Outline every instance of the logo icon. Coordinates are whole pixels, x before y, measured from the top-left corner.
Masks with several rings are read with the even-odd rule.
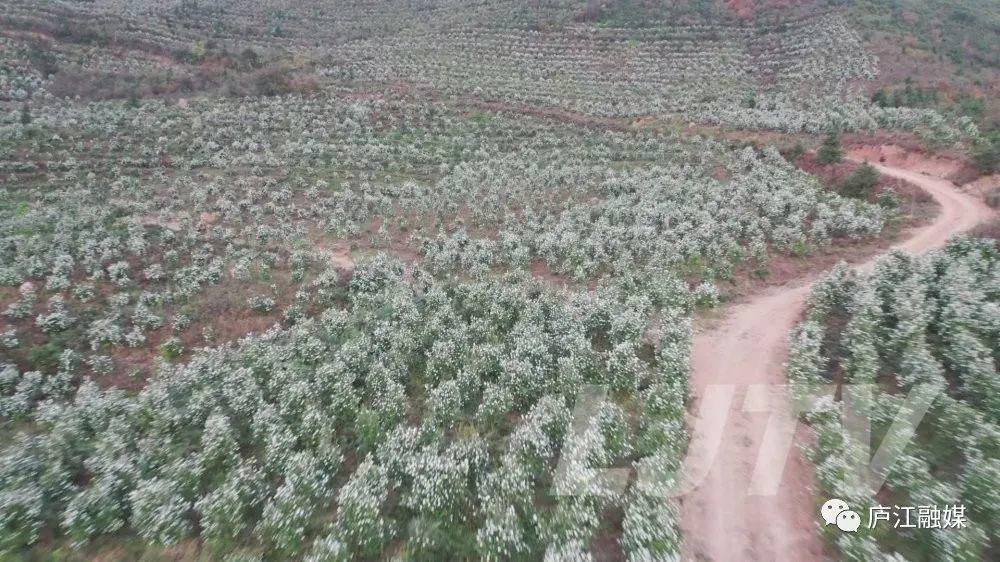
[[[833,498],[824,503],[821,509],[821,515],[828,526],[829,525],[836,525],[838,516],[841,512],[848,511],[849,507],[845,501],[836,498]]]
[[[840,530],[846,532],[856,532],[860,526],[861,522],[861,519],[858,513],[850,510],[846,510],[839,513],[837,517],[837,525]]]
[[[855,532],[860,528],[861,522],[860,515],[850,509],[846,502],[837,498],[832,498],[823,504],[821,508],[821,515],[827,525],[836,525],[842,532]]]

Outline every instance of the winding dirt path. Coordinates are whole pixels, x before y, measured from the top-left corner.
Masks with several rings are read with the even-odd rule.
[[[818,530],[812,470],[796,446],[788,447],[789,441],[799,444],[809,441],[809,430],[796,421],[782,392],[770,386],[784,384],[783,364],[787,356],[787,335],[800,317],[815,276],[784,286],[774,288],[730,309],[722,324],[696,335],[693,353],[693,377],[692,440],[685,466],[686,495],[682,497],[682,528],[685,539],[684,559],[720,561],[784,561],[805,562],[822,560],[825,554]],[[951,235],[968,230],[992,216],[991,210],[976,197],[960,192],[951,182],[902,169],[875,165],[880,173],[909,181],[927,191],[941,207],[932,223],[911,232],[908,239],[893,247],[917,254],[943,246]],[[856,267],[867,269],[876,261],[876,257]]]

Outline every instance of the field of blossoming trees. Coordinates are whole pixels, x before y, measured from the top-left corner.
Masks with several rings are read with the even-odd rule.
[[[281,2],[9,0],[0,16],[0,558],[36,560],[678,560],[683,554],[679,503],[669,497],[688,447],[692,340],[696,315],[735,297],[741,275],[766,277],[772,262],[877,239],[900,225],[902,210],[893,192],[858,196],[839,193],[777,149],[704,133],[712,127],[813,135],[833,131],[905,130],[939,146],[959,147],[981,136],[972,121],[929,109],[871,104],[862,87],[880,68],[843,11],[818,1],[749,23],[709,1],[657,3],[558,0]],[[913,270],[914,284],[958,261],[977,311],[960,348],[981,367],[996,349],[994,252],[970,241]],[[984,494],[997,473],[985,451],[948,481],[958,494],[972,470]],[[932,338],[923,356],[943,357],[942,376],[964,376],[947,344]],[[628,485],[611,491],[587,479],[592,469],[624,468]],[[991,512],[984,506],[967,548],[988,545]],[[844,554],[895,545],[889,535],[843,545]],[[865,293],[836,285],[845,317]],[[604,388],[587,420],[574,415],[594,387]],[[990,408],[956,393],[955,402],[970,410]],[[990,378],[977,370],[974,392],[982,396]],[[822,332],[825,315],[802,331]],[[921,331],[942,315],[927,311]],[[837,451],[818,449],[818,465]]]
[[[866,514],[874,503],[911,506],[965,505],[969,524],[966,528],[908,529],[887,525],[856,534],[826,533],[835,549],[847,560],[899,559],[914,560],[976,560],[992,558],[998,544],[997,482],[1000,475],[998,412],[1000,389],[997,375],[1000,292],[997,284],[1000,253],[993,241],[967,238],[953,240],[945,249],[918,259],[899,252],[880,261],[869,275],[858,275],[839,268],[815,286],[805,321],[798,326],[792,340],[789,376],[792,382],[807,387],[836,380],[848,384],[875,384],[878,388],[871,404],[873,435],[885,435],[904,403],[913,388],[931,386],[947,390],[934,399],[913,440],[889,469],[883,492],[875,499],[849,479],[847,458],[857,444],[842,430],[836,404],[830,400],[806,415],[819,438],[809,454],[816,463],[818,484],[826,496],[843,498]]]
[[[111,534],[163,546],[199,536],[208,549],[241,547],[276,558],[311,549],[364,557],[403,551],[417,557],[537,557],[550,550],[568,555],[606,540],[633,558],[677,550],[674,507],[638,489],[616,503],[612,498],[546,506],[556,456],[565,445],[569,411],[583,384],[608,384],[614,393],[586,461],[596,466],[654,463],[675,467],[682,457],[690,310],[717,302],[717,287],[740,263],[766,263],[768,253],[878,234],[893,210],[831,193],[776,153],[645,131],[604,131],[542,119],[389,100],[355,101],[333,95],[323,99],[192,100],[185,108],[151,100],[134,109],[116,102],[38,107],[27,125],[12,111],[5,126],[3,237],[4,416],[16,431],[4,464],[6,548],[16,550],[49,537],[79,546]],[[542,271],[582,289],[563,293],[530,277]],[[61,451],[53,440],[73,441],[73,450]]]
[[[588,3],[571,0],[509,0],[483,3],[402,1],[329,3],[314,1],[271,7],[241,7],[215,0],[156,2],[39,3],[35,0],[14,0],[3,19],[14,28],[42,32],[88,45],[86,50],[57,55],[44,69],[20,59],[0,73],[0,91],[14,99],[46,94],[47,71],[59,64],[110,74],[169,73],[175,82],[206,71],[168,62],[220,61],[211,45],[221,45],[233,52],[285,53],[323,80],[352,85],[397,84],[451,98],[468,96],[508,104],[550,107],[594,115],[628,117],[662,115],[739,128],[814,132],[887,128],[911,130],[942,144],[979,136],[969,117],[947,119],[931,109],[871,104],[862,84],[878,75],[878,62],[840,11],[818,8],[810,12],[783,9],[753,26],[715,14],[708,0],[653,7],[637,2]],[[159,55],[144,59],[132,53],[108,63],[107,51],[137,48]],[[24,50],[9,44],[8,51]]]

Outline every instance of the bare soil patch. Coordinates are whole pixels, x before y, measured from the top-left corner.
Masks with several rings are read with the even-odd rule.
[[[948,178],[962,170],[962,163],[955,159],[945,156],[930,155],[891,144],[878,146],[870,145],[861,145],[848,148],[847,155],[852,158],[904,169],[941,178]]]

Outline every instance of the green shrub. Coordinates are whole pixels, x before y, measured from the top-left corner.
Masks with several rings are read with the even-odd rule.
[[[895,190],[888,188],[881,192],[878,197],[878,204],[882,207],[891,210],[899,209],[901,203],[898,195]]]
[[[973,152],[973,159],[978,167],[984,172],[988,173],[992,173],[1000,170],[1000,132],[995,132],[978,143]]]
[[[248,299],[248,305],[253,311],[261,313],[269,313],[274,307],[276,303],[273,298],[262,295],[256,295]]]
[[[50,342],[45,344],[34,347],[28,352],[27,359],[33,369],[44,372],[54,372],[59,366],[59,362],[62,349],[54,343]]]
[[[878,174],[875,169],[866,162],[859,168],[852,173],[842,182],[841,189],[842,194],[850,197],[859,198],[867,198],[878,181]]]
[[[183,346],[180,338],[172,337],[159,346],[160,353],[162,357],[168,360],[173,360],[180,356],[183,352]]]
[[[796,141],[792,148],[788,150],[786,154],[786,158],[791,162],[796,162],[805,152],[805,148],[801,141]]]
[[[838,132],[834,131],[827,135],[817,153],[817,158],[820,163],[828,165],[842,162],[843,158],[843,151],[841,146],[840,135]]]

